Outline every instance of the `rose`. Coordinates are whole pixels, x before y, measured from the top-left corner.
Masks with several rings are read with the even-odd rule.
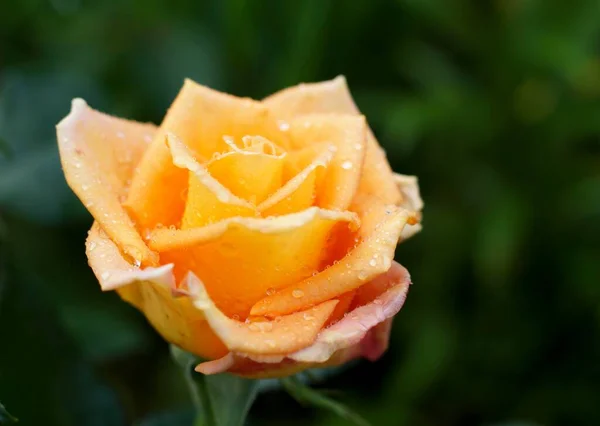
[[[277,376],[317,365],[334,365],[362,355],[374,360],[386,349],[392,318],[402,306],[410,283],[407,271],[392,260],[397,242],[419,230],[421,204],[416,178],[393,174],[381,148],[354,104],[343,76],[331,81],[288,88],[260,102],[220,93],[187,80],[160,127],[112,117],[89,108],[82,99],[74,99],[70,114],[57,125],[59,149],[66,180],[95,219],[86,243],[88,260],[103,290],[116,290],[123,299],[138,308],[166,340],[209,361],[199,365],[198,370],[208,374],[225,371],[247,376]]]

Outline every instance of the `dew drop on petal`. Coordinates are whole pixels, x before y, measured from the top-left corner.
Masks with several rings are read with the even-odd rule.
[[[266,291],[266,295],[269,296],[273,296],[271,295],[275,294],[276,290],[273,288],[268,288]]]
[[[285,121],[282,120],[278,122],[278,126],[281,131],[288,131],[290,127],[289,123],[288,123]]]
[[[238,321],[239,321],[240,318],[238,314],[233,314],[232,317],[233,320]]]
[[[101,274],[101,278],[102,280],[106,280],[110,278],[110,272],[106,271]]]
[[[125,134],[123,132],[119,131],[118,133],[117,131],[117,137],[121,138],[121,139],[125,137]]]
[[[96,247],[96,245],[97,245],[95,241],[91,241],[93,242],[90,242],[89,247],[89,251],[93,251]]]
[[[344,161],[341,165],[341,167],[345,170],[350,170],[353,166],[352,162],[350,161]]]
[[[304,296],[304,292],[303,291],[299,289],[296,289],[292,291],[292,296],[295,298],[302,298]]]
[[[360,271],[358,275],[358,279],[362,281],[362,280],[366,280],[368,276],[368,274],[364,271]]]
[[[369,265],[373,267],[375,267],[377,264],[377,262],[375,258],[373,258],[369,261]]]

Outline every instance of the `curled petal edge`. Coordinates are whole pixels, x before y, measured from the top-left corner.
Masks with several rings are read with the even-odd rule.
[[[221,358],[199,364],[196,368],[197,371],[207,375],[228,372],[242,376],[255,378],[284,376],[308,368],[338,365],[359,357],[363,357],[373,361],[379,358],[387,349],[392,319],[401,309],[405,301],[411,281],[408,271],[395,261],[390,270],[374,280],[376,286],[383,283],[386,289],[374,299],[352,310],[336,323],[321,331],[310,346],[289,354],[276,357],[264,357],[241,353],[231,352]]]

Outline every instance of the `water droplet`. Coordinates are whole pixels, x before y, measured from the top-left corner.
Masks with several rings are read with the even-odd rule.
[[[354,148],[358,151],[360,151],[362,149],[362,145],[360,143],[356,143],[354,146]]]
[[[269,340],[265,340],[265,344],[266,344],[271,348],[275,348],[276,346],[276,344],[274,340],[273,340],[267,339]]]
[[[144,138],[143,138],[146,143],[150,143],[152,140],[152,139],[151,135],[145,135]]]
[[[111,274],[109,274],[111,273],[106,271],[101,274],[101,279],[103,280],[105,280],[109,279]]]
[[[238,314],[233,314],[232,317],[233,320],[238,321],[239,321],[240,317]]]
[[[280,122],[279,120],[278,126],[281,131],[288,131],[290,127],[289,123],[288,123],[285,121],[281,120]]]
[[[74,163],[75,168],[81,168],[82,166],[80,162],[75,162],[77,163]]]
[[[125,137],[125,134],[123,132],[119,131],[118,133],[117,131],[117,137],[121,138],[121,139]]]
[[[312,315],[308,313],[304,313],[303,316],[304,320],[310,321],[315,319],[316,318]]]
[[[141,260],[137,259],[134,259],[134,265],[137,269],[138,268],[141,266]]]
[[[350,170],[353,166],[352,162],[350,161],[344,161],[341,165],[341,167],[345,170]]]
[[[96,247],[97,245],[95,241],[91,241],[93,242],[90,242],[89,247],[89,251],[93,251]]]
[[[358,275],[358,279],[362,281],[366,280],[368,277],[368,276],[367,272],[363,271],[360,271]]]
[[[381,305],[384,303],[381,300],[376,298],[376,299],[373,300],[373,303],[376,305]]]
[[[83,184],[82,186],[82,190],[85,191],[87,191],[89,189],[89,185]]]
[[[268,288],[266,291],[266,295],[269,296],[271,296],[275,294],[276,290],[273,288]]]
[[[375,258],[373,258],[369,261],[369,265],[373,267],[375,267],[377,264],[377,262]]]
[[[292,291],[292,296],[295,298],[302,298],[304,296],[304,292],[303,291],[299,289],[296,289]]]

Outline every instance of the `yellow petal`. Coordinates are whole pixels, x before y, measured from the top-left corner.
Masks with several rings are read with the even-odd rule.
[[[153,232],[150,239],[150,246],[161,253],[161,261],[174,263],[176,276],[182,278],[188,271],[192,271],[202,280],[219,309],[231,317],[246,318],[252,305],[269,293],[300,281],[316,272],[325,254],[324,248],[334,226],[340,222],[346,222],[351,226],[356,226],[358,218],[354,213],[329,211],[313,207],[299,213],[262,219],[252,218],[231,218],[204,227],[184,230],[158,229]]]
[[[161,223],[165,225],[175,225],[182,216],[184,204],[179,191],[187,186],[187,173],[173,166],[169,152],[163,141],[167,132],[172,132],[188,145],[197,158],[210,159],[214,153],[223,152],[227,147],[222,137],[228,135],[235,138],[240,138],[246,135],[261,135],[283,147],[287,147],[286,134],[279,130],[277,123],[269,109],[259,102],[218,92],[197,84],[190,80],[186,80],[184,85],[168,112],[157,134],[139,166],[133,180],[126,205],[138,223],[144,228],[152,228]]]
[[[353,100],[343,75],[332,80],[319,83],[303,84],[282,90],[266,98],[263,103],[270,108],[284,120],[291,120],[300,115],[319,113],[360,114]],[[387,160],[385,153],[379,145],[370,129],[367,135],[367,146],[364,162],[364,169],[358,189],[359,193],[376,195],[384,203],[395,204],[401,201],[401,195],[394,183],[392,172]]]
[[[138,163],[155,131],[155,126],[112,117],[89,108],[83,99],[74,99],[70,114],[57,125],[57,136],[62,166],[69,185],[90,212],[119,247],[133,262],[151,265],[156,263],[158,257],[148,249],[120,202],[121,198],[125,197],[128,183],[134,168]]]
[[[282,215],[297,212],[308,208],[313,205],[317,195],[317,185],[321,180],[319,174],[323,175],[333,157],[332,149],[327,148],[316,157],[302,170],[256,208],[264,217]],[[291,167],[296,171],[296,162],[294,162]],[[293,162],[293,155],[290,155],[291,159]]]
[[[172,291],[174,280],[172,270],[174,265],[165,265],[158,268],[141,269],[130,265],[120,253],[117,247],[96,222],[90,231],[86,244],[86,250],[90,265],[99,281],[103,290],[115,289],[123,299],[141,311],[152,325],[166,340],[202,357],[213,358],[225,355],[227,351],[223,344],[212,331],[201,312],[196,309],[188,297],[174,297]]]
[[[236,216],[253,216],[257,215],[255,207],[247,201],[238,197],[232,193],[211,175],[204,166],[197,162],[188,147],[174,135],[168,132],[167,137],[167,143],[171,151],[172,159],[175,166],[189,170],[189,178],[185,209],[181,222],[181,229],[199,227],[223,219]]]
[[[267,140],[259,136],[245,136],[243,139],[248,148],[239,149],[236,145],[232,145],[232,150],[221,155],[214,157],[206,166],[209,173],[235,195],[252,203],[257,204],[263,201],[271,194],[281,187],[283,180],[283,176],[285,161],[285,153],[281,152],[277,153],[276,148]],[[263,151],[269,147],[269,153]],[[262,147],[262,152],[258,149]]]
[[[230,351],[240,354],[257,355],[283,355],[300,350],[309,346],[313,343],[337,304],[337,300],[330,300],[301,312],[279,317],[271,321],[245,322],[234,320],[228,317],[216,307],[201,281],[191,273],[188,277],[188,286],[194,299],[194,304],[204,315],[213,330]]]
[[[365,150],[367,130],[366,122],[363,116],[336,114],[314,114],[305,116],[290,121],[289,126],[290,141],[292,145],[300,148],[326,142],[335,146],[335,155],[328,168],[318,192],[317,205],[323,208],[335,210],[346,210],[354,197],[360,180]]]
[[[391,206],[384,208],[379,207],[371,210],[362,222],[360,232],[369,230],[369,234],[364,234],[359,244],[343,258],[318,274],[307,278],[259,301],[251,310],[251,315],[272,317],[289,313],[335,298],[344,293],[357,289],[366,282],[387,271],[391,266],[396,245],[403,228],[408,222],[413,220],[411,212]]]

